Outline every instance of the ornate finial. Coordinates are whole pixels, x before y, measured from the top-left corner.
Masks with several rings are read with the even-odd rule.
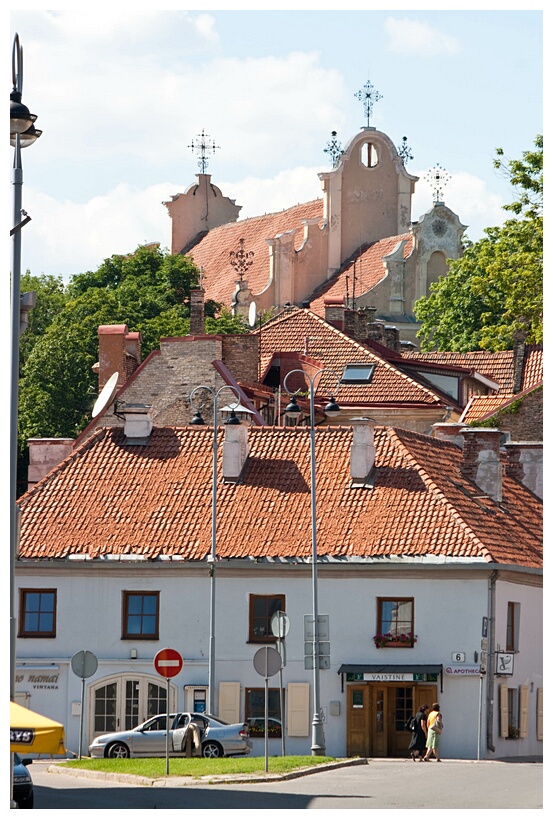
[[[407,144],[407,137],[403,135],[401,146],[397,147],[398,154],[403,160],[404,164],[408,164],[406,163],[414,158],[412,154],[411,149]]]
[[[374,89],[374,87],[368,79],[367,82],[361,90],[354,94],[355,97],[361,101],[363,101],[364,111],[367,118],[367,126],[369,126],[374,104],[382,98],[379,92]]]
[[[250,251],[248,252],[244,251],[244,240],[242,237],[239,241],[239,250],[235,252],[233,251],[229,252],[230,263],[238,274],[241,282],[243,277],[247,270],[253,263],[254,252]]]
[[[425,176],[425,178],[431,186],[433,191],[433,198],[435,203],[439,202],[443,200],[443,188],[451,178],[451,175],[447,172],[437,163],[436,166],[429,171]]]
[[[188,146],[199,156],[198,165],[202,173],[205,173],[208,163],[208,153],[214,153],[216,149],[220,148],[220,146],[216,146],[215,141],[210,138],[202,129],[201,135],[196,136],[200,143],[192,141],[192,143]]]
[[[331,131],[331,139],[327,144],[327,146],[324,150],[325,153],[329,154],[331,161],[332,167],[336,168],[343,153],[342,146],[340,142],[336,139],[337,135],[337,131]]]

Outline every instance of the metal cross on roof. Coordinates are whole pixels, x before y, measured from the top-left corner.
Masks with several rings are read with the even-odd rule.
[[[244,275],[253,263],[254,252],[250,251],[248,252],[244,250],[244,240],[242,237],[239,241],[239,251],[230,251],[229,256],[231,265],[239,275],[240,281],[242,281]]]
[[[331,131],[331,139],[324,150],[325,153],[329,154],[331,161],[332,167],[336,168],[343,153],[341,142],[336,139],[337,135],[337,131]]]
[[[199,157],[198,166],[204,174],[208,165],[208,154],[216,152],[214,151],[220,148],[220,146],[216,146],[215,141],[210,138],[202,129],[201,135],[197,135],[197,139],[199,142],[192,141],[189,146]]]
[[[402,158],[405,165],[410,160],[414,158],[412,154],[410,146],[407,145],[407,137],[403,135],[401,146],[397,146],[398,155]]]
[[[369,126],[374,104],[382,98],[382,96],[374,87],[368,79],[363,88],[354,94],[356,98],[363,102],[364,110],[367,120],[367,126]]]
[[[448,183],[452,176],[447,172],[437,163],[433,168],[429,170],[425,176],[426,181],[431,185],[433,192],[433,201],[436,203],[443,200],[443,188]]]

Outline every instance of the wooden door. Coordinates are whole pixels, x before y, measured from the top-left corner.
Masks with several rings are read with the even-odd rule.
[[[369,687],[367,684],[347,685],[347,756],[358,756],[365,757],[370,755],[369,730]]]
[[[387,718],[388,708],[388,686],[376,684],[371,687],[371,706],[372,717],[371,721],[372,731],[371,754],[375,757],[386,757],[388,754],[388,722]]]

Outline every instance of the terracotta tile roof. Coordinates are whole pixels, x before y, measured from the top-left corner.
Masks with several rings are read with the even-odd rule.
[[[524,371],[522,389],[525,390],[543,381],[543,345],[538,344],[534,345],[527,345],[525,352]]]
[[[341,376],[347,363],[376,363],[372,382],[368,385],[342,385],[336,393],[336,379],[330,374],[321,376],[320,393],[335,394],[340,403],[358,405],[382,404],[386,405],[410,402],[432,406],[441,405],[442,401],[434,390],[422,385],[371,349],[357,342],[310,310],[292,308],[263,326],[261,332],[261,372],[266,371],[274,352],[294,352],[305,353],[314,359]]]
[[[509,394],[505,393],[494,395],[475,395],[470,399],[461,416],[459,421],[468,424],[472,423],[479,420],[482,421],[492,416],[497,412],[508,407],[514,402],[522,398],[533,391],[538,385],[533,386],[516,394],[511,393]]]
[[[402,353],[405,359],[415,359],[425,362],[448,364],[475,370],[499,384],[501,394],[512,394],[514,375],[512,350],[493,352],[481,350],[462,353],[456,352],[429,352],[407,351]],[[542,381],[543,377],[543,350],[542,345],[527,345],[525,354],[523,390]]]
[[[301,246],[304,236],[304,227],[301,220],[317,218],[322,219],[323,213],[323,203],[322,198],[281,211],[226,224],[211,230],[197,241],[194,245],[185,249],[187,254],[192,256],[195,264],[204,268],[204,286],[207,299],[211,299],[230,306],[238,275],[229,262],[229,252],[239,250],[239,240],[244,238],[244,252],[254,252],[253,262],[245,277],[254,296],[260,293],[269,283],[269,249],[266,240],[288,231],[295,231],[294,244],[296,251]]]
[[[346,299],[346,293],[351,298],[353,294],[353,276],[355,264],[355,295],[359,296],[370,290],[387,275],[382,259],[393,251],[400,241],[406,240],[402,257],[407,258],[413,250],[413,235],[408,233],[383,239],[370,246],[363,248],[350,259],[345,262],[335,276],[315,291],[310,301],[310,309],[322,317],[325,315],[325,299],[331,299],[341,301]],[[349,274],[349,285],[346,278]]]
[[[504,478],[504,502],[499,507],[460,474],[461,450],[452,444],[407,431],[383,427],[375,429],[376,475],[373,489],[351,488],[349,464],[352,431],[350,427],[324,427],[316,431],[317,463],[318,553],[321,557],[358,559],[397,556],[467,559],[537,568],[542,566],[541,529],[542,506],[532,493],[512,479]],[[82,558],[137,557],[147,560],[166,559],[205,560],[211,549],[212,428],[155,428],[147,446],[126,446],[122,429],[101,429],[18,501],[22,509],[20,552],[21,560]],[[250,456],[241,484],[225,484],[219,478],[217,513],[217,555],[222,558],[261,558],[308,560],[311,552],[310,505],[310,438],[308,429],[269,427],[249,429]]]
[[[469,424],[477,420],[481,420],[494,413],[513,398],[513,395],[499,394],[501,395],[477,395],[472,397],[464,410],[462,415],[459,420],[461,422]]]

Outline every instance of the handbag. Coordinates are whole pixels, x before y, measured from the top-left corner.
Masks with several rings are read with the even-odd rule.
[[[443,723],[442,719],[441,714],[438,714],[431,727],[437,734],[441,734],[443,729]]]

